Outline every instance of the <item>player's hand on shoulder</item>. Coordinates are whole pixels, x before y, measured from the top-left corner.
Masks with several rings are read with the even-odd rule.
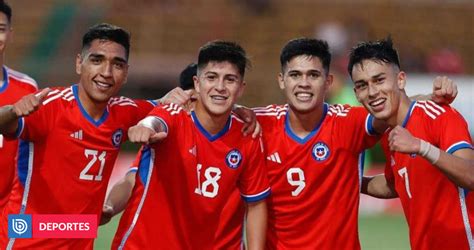
[[[436,77],[433,83],[433,87],[432,100],[437,103],[440,104],[449,104],[453,102],[456,97],[458,92],[457,87],[457,86],[452,80],[445,76],[441,77],[440,76]]]
[[[18,101],[14,104],[13,105],[13,110],[18,117],[28,116],[29,115],[37,110],[41,106],[42,102],[51,90],[52,89],[46,88],[41,91],[35,94],[31,94],[24,96]]]
[[[134,143],[150,144],[155,143],[166,138],[167,134],[166,132],[157,132],[154,130],[148,127],[139,124],[132,127],[128,130],[128,136],[130,141]]]
[[[417,138],[411,135],[411,133],[406,129],[400,126],[397,126],[390,132],[389,137],[389,146],[391,151],[396,151],[398,152],[411,154],[412,153],[418,153],[420,149],[420,140]]]
[[[189,103],[193,101],[192,96],[193,98],[194,91],[193,89],[185,90],[179,87],[176,87],[170,91],[164,96],[160,99],[159,98],[159,103],[163,105],[166,104],[172,104],[170,103],[176,104],[184,108],[188,107]]]
[[[242,127],[242,132],[244,136],[246,136],[250,133],[252,134],[252,138],[255,138],[262,133],[262,129],[260,125],[257,120],[255,113],[250,109],[246,107],[238,105],[234,105],[233,112],[241,119],[245,122],[243,129]]]

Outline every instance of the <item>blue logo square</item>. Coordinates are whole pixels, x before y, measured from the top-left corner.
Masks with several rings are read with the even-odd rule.
[[[8,237],[11,238],[32,238],[32,217],[31,215],[23,214],[12,214],[8,215]]]

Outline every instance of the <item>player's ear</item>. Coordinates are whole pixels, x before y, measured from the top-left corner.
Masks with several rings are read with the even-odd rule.
[[[193,75],[194,87],[196,93],[200,93],[199,82],[198,76],[196,74],[194,77]]]
[[[405,88],[406,84],[406,75],[404,71],[400,71],[397,76],[397,84],[399,89],[402,90]]]
[[[284,78],[284,76],[282,72],[281,71],[278,75],[278,81],[280,89],[283,90],[285,89]]]
[[[334,79],[334,76],[331,74],[328,74],[325,82],[325,88],[327,91],[332,84]]]
[[[246,82],[244,81],[242,81],[240,86],[238,92],[237,98],[240,98],[243,94],[246,86]]]
[[[82,61],[82,57],[81,54],[77,54],[76,59],[76,73],[80,75],[82,71],[81,68]]]

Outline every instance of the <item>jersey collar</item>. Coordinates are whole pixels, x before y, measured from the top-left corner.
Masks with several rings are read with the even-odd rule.
[[[194,123],[200,132],[211,142],[216,140],[223,136],[230,128],[231,124],[231,117],[230,115],[223,129],[216,134],[214,135],[210,134],[202,125],[199,121],[199,120],[194,111],[191,112],[192,119]]]
[[[78,104],[78,106],[83,116],[90,122],[97,127],[101,125],[106,119],[108,116],[108,109],[104,110],[104,112],[102,116],[97,121],[92,118],[86,111],[83,106],[79,98],[78,93],[78,88],[77,84],[76,84],[72,86],[72,90],[75,98]]]
[[[324,102],[324,108],[321,119],[320,120],[311,132],[306,136],[302,138],[298,136],[292,131],[289,119],[289,112],[291,112],[291,108],[290,110],[289,108],[285,118],[285,131],[289,137],[293,139],[295,141],[301,144],[304,144],[316,134],[319,130],[326,116],[328,109],[328,104]]]
[[[407,113],[402,124],[402,128],[403,127],[405,128],[412,113],[414,108],[414,103],[415,105],[416,101],[412,101],[412,103],[411,103]]]

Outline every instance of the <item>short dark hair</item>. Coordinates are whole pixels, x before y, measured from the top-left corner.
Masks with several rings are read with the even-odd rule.
[[[197,64],[195,63],[191,63],[180,73],[179,80],[180,87],[184,90],[193,89],[194,87],[194,82],[193,77],[196,76],[197,72]]]
[[[82,41],[82,50],[89,49],[93,41],[97,39],[101,39],[112,41],[117,43],[121,45],[125,48],[126,52],[126,58],[128,61],[130,46],[130,33],[122,28],[111,24],[105,23],[100,23],[102,24],[97,24],[89,28],[89,29],[84,35]]]
[[[387,63],[393,64],[400,68],[399,56],[397,50],[393,47],[393,43],[391,37],[389,36],[386,38],[381,40],[375,41],[361,42],[351,49],[348,66],[349,75],[352,77],[352,70],[354,65],[358,64],[367,59],[372,60],[381,61]]]
[[[7,17],[8,23],[11,24],[12,12],[12,10],[8,3],[5,1],[0,1],[0,12],[4,13]]]
[[[281,70],[283,71],[289,61],[295,57],[303,55],[308,56],[317,57],[321,60],[323,67],[328,75],[331,61],[331,54],[329,51],[329,47],[327,41],[310,38],[295,38],[297,39],[290,40],[283,48],[280,55]]]
[[[199,49],[198,64],[198,70],[202,70],[209,62],[214,61],[219,62],[223,62],[227,61],[237,66],[238,70],[242,77],[244,77],[246,69],[250,67],[250,62],[248,58],[244,49],[238,44],[233,42],[218,40],[207,43]]]

